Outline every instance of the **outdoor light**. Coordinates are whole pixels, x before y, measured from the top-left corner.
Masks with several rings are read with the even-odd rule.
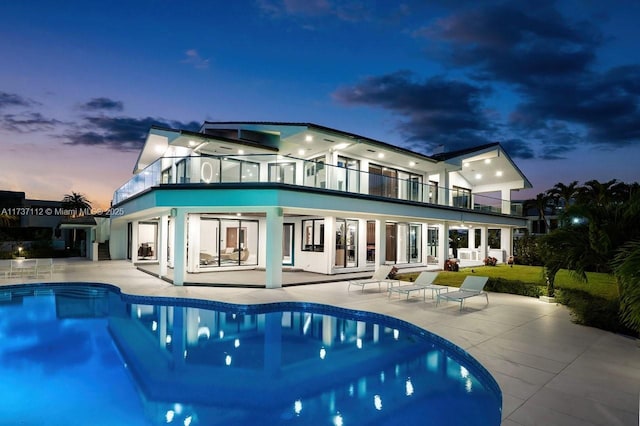
[[[503,172],[501,171],[496,171],[496,175],[497,177],[501,177],[503,174]]]
[[[311,142],[313,140],[313,136],[311,135],[306,135],[305,137],[305,141],[307,142]]]
[[[384,158],[384,153],[378,153],[377,157],[380,158]]]

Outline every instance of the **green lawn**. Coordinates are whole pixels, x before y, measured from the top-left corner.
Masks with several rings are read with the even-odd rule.
[[[519,281],[533,284],[544,285],[543,268],[538,266],[514,265],[512,268],[507,265],[500,265],[496,266],[482,266],[470,268],[463,268],[458,272],[448,272],[444,271],[440,272],[435,282],[437,284],[459,287],[466,275],[472,275],[487,276],[491,278],[501,278],[507,280]],[[574,277],[569,271],[561,270],[556,277],[556,288],[560,289],[565,288],[581,289],[595,296],[599,296],[612,300],[618,298],[618,291],[615,278],[611,275],[603,273],[587,273],[588,282],[583,282]],[[415,278],[418,274],[415,273],[411,274],[401,274],[400,279],[408,281]]]

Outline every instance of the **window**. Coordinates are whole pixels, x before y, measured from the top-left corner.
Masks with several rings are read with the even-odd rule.
[[[341,191],[354,192],[359,192],[359,161],[354,159],[339,156],[337,162],[337,167],[335,170],[336,175],[337,189]]]
[[[259,164],[246,161],[228,158],[223,158],[221,162],[221,182],[255,182],[259,181]]]
[[[295,163],[271,163],[269,165],[268,172],[269,176],[268,177],[270,182],[274,182],[290,184],[296,184],[295,174],[296,176],[296,167]]]
[[[373,164],[369,165],[369,195],[376,195],[388,198],[397,198],[398,194],[398,186],[397,171],[389,168]]]
[[[303,220],[302,223],[303,234],[302,251],[324,252],[324,219],[313,219],[311,220]]]
[[[367,221],[367,249],[366,260],[367,264],[375,262],[376,242],[376,221]]]
[[[438,204],[438,182],[430,181],[429,180],[428,189],[428,193],[427,202],[434,204]]]
[[[176,163],[176,183],[189,183],[189,179],[188,172],[187,163],[185,159],[183,159]]]
[[[455,186],[454,185],[452,192],[452,197],[453,207],[466,208],[471,209],[471,190]]]
[[[335,266],[344,267],[353,267],[357,266],[357,253],[358,231],[358,221],[356,220],[336,219],[336,241],[335,245],[336,251],[335,262]]]
[[[304,170],[304,185],[313,187],[322,188],[326,188],[326,177],[325,162],[324,157],[320,157],[310,161],[305,161]]]

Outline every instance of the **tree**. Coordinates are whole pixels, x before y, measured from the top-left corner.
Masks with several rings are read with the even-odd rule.
[[[552,197],[546,193],[538,193],[535,199],[527,200],[524,204],[525,213],[529,208],[534,208],[538,214],[538,220],[542,221],[545,225],[545,231],[549,231],[550,225],[546,214],[548,209],[550,209],[550,201],[552,201]]]
[[[82,194],[73,192],[70,194],[66,194],[62,201],[64,208],[71,211],[70,217],[74,218],[84,216],[85,212],[89,211],[91,208],[91,202]],[[77,234],[77,229],[73,228],[73,247],[76,248]]]
[[[636,240],[628,243],[622,247],[613,261],[614,271],[617,279],[620,298],[620,317],[623,323],[630,328],[640,333],[640,240]]]
[[[85,212],[91,209],[91,202],[82,194],[74,192],[70,194],[66,194],[62,201],[64,209],[72,210],[74,212],[69,216],[76,217],[83,216]]]
[[[565,210],[571,205],[575,202],[575,198],[578,193],[579,189],[578,185],[578,181],[573,181],[567,185],[560,182],[556,183],[553,188],[550,189],[546,192],[548,196],[552,197],[554,201],[556,208],[560,209]]]
[[[640,193],[634,185],[626,185],[613,180],[603,184],[591,180],[581,194],[591,193],[591,197],[579,197],[575,205],[570,206],[563,214],[563,226],[540,238],[540,252],[544,263],[549,295],[553,296],[555,289],[554,282],[556,273],[561,269],[568,269],[579,278],[587,282],[586,271],[616,273],[621,304],[621,319],[627,325],[640,332],[640,285],[638,275],[640,268],[640,229],[637,224],[640,220]]]
[[[4,214],[0,214],[0,227],[9,227],[13,226],[19,222],[19,217],[14,215]]]

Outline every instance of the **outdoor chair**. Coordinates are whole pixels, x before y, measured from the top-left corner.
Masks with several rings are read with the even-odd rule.
[[[463,305],[465,300],[472,297],[481,295],[485,296],[487,305],[489,303],[488,298],[488,294],[483,290],[488,280],[488,277],[476,276],[467,276],[460,287],[459,291],[447,292],[442,294],[438,294],[436,304],[438,305],[441,299],[460,302],[460,312],[463,308]]]
[[[431,290],[433,299],[435,293],[439,294],[440,292],[444,290],[448,291],[448,287],[440,285],[433,284],[438,275],[438,272],[423,271],[418,276],[415,281],[411,284],[392,286],[389,287],[389,299],[392,293],[406,294],[408,300],[412,291],[423,291],[423,301],[426,300],[426,290]]]
[[[53,259],[49,258],[44,258],[46,259],[36,259],[35,270],[36,268],[36,277],[42,274],[49,275],[50,279],[51,278],[53,273]]]
[[[36,259],[17,259],[15,260],[11,260],[10,277],[20,277],[37,276],[36,271]]]
[[[361,279],[349,280],[348,287],[348,292],[352,285],[361,287],[363,292],[366,285],[373,284],[378,284],[379,288],[379,291],[381,291],[381,285],[383,282],[387,283],[387,286],[395,282],[399,282],[397,280],[389,279],[388,276],[394,266],[388,265],[380,265],[373,274],[371,278],[365,279]]]

